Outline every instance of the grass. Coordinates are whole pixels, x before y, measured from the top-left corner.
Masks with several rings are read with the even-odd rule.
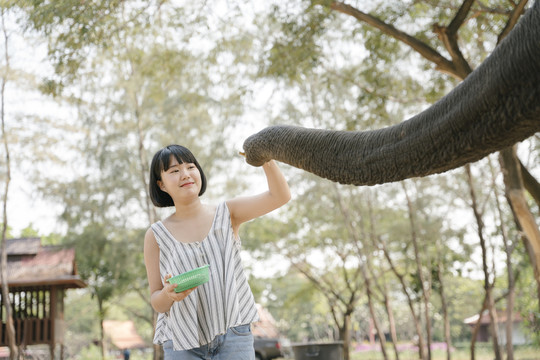
[[[540,360],[540,347],[528,346],[516,346],[514,349],[514,360]],[[385,360],[380,351],[372,351],[354,352],[351,352],[351,360]],[[493,350],[489,347],[483,346],[477,346],[475,353],[475,360],[493,360],[494,358]],[[451,360],[470,360],[470,350],[468,346],[454,349],[451,354]],[[399,360],[418,360],[418,353],[415,351],[408,350],[399,352]],[[446,360],[446,351],[442,350],[434,350],[432,353],[432,360]],[[394,353],[392,348],[388,347],[387,350],[388,358],[392,360],[395,358]],[[277,360],[298,360],[290,356],[283,358],[275,359]],[[503,354],[503,359],[506,359],[506,353]],[[320,360],[315,358],[312,360]]]

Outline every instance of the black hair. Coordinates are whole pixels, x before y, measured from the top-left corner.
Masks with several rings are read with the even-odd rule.
[[[171,156],[174,156],[179,163],[193,163],[199,170],[201,178],[201,188],[199,194],[199,196],[203,195],[206,189],[207,183],[206,177],[201,167],[195,157],[190,150],[183,146],[179,145],[168,145],[155,153],[151,163],[150,173],[149,188],[150,197],[154,205],[158,207],[165,207],[174,206],[174,202],[168,193],[162,191],[157,182],[161,179],[161,172],[169,169],[171,161]]]

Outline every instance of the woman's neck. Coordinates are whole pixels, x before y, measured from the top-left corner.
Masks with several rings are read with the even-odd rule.
[[[183,203],[179,203],[175,204],[175,213],[170,216],[173,218],[180,219],[194,217],[201,213],[200,212],[204,210],[204,205],[198,197],[197,200],[189,202]]]

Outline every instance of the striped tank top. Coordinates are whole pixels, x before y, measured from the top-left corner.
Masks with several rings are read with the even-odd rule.
[[[229,210],[225,202],[218,204],[210,231],[202,242],[183,243],[176,240],[160,220],[151,226],[160,250],[160,274],[162,279],[167,274],[176,275],[209,264],[210,276],[208,282],[200,286],[182,301],[175,302],[167,313],[159,313],[153,343],[160,344],[172,339],[174,350],[188,350],[210,343],[215,337],[226,333],[229,328],[258,321],[258,314],[253,295],[242,267],[240,255],[240,239],[235,239],[233,232]]]

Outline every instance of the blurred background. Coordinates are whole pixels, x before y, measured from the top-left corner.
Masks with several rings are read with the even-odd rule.
[[[441,64],[427,56],[432,51],[451,62],[465,61],[473,71],[532,2],[492,0],[474,1],[251,1],[222,0],[192,1],[156,0],[142,1],[21,0],[1,2],[0,52],[2,140],[0,167],[4,212],[4,237],[8,282],[20,291],[10,296],[14,315],[24,318],[37,302],[57,314],[56,343],[30,345],[30,335],[19,339],[19,350],[26,358],[119,359],[129,347],[131,359],[159,359],[160,350],[152,347],[154,315],[150,306],[142,248],[144,233],[150,224],[168,215],[172,209],[154,209],[147,195],[150,157],[160,148],[173,142],[191,148],[210,180],[203,200],[212,203],[265,189],[263,170],[249,166],[238,154],[246,137],[274,123],[343,130],[374,130],[407,120],[451,91],[468,73],[441,71]],[[539,358],[540,284],[534,277],[539,265],[508,203],[497,153],[475,163],[439,175],[368,187],[343,186],[279,163],[289,182],[293,198],[288,205],[241,228],[244,262],[257,303],[267,316],[258,327],[272,329],[257,335],[280,340],[281,358],[293,359],[295,344],[338,343],[345,359],[400,359]],[[516,145],[526,185],[525,198],[538,228],[540,209],[533,189],[540,188],[539,134]],[[38,279],[65,261],[55,283]],[[9,354],[6,332],[6,311],[2,311],[3,356]],[[47,309],[33,314],[47,319]],[[48,288],[60,284],[58,295]],[[70,278],[70,285],[61,282],[62,275]]]

